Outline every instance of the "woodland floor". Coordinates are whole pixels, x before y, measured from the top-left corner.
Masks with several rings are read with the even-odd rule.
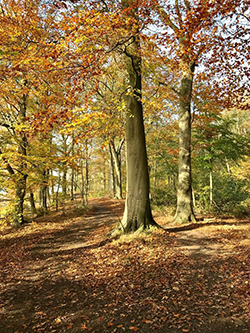
[[[71,207],[61,212],[38,218],[16,231],[10,230],[3,232],[0,236],[0,333],[52,332],[101,332],[147,332],[184,333],[190,332],[201,333],[231,333],[250,332],[250,220],[218,219],[206,219],[201,223],[180,229],[173,227],[169,232],[157,229],[145,234],[123,236],[117,240],[110,241],[106,235],[114,225],[118,223],[123,210],[123,202],[104,198],[91,200],[91,209],[83,215]],[[156,215],[156,221],[165,227],[169,228],[166,217]]]

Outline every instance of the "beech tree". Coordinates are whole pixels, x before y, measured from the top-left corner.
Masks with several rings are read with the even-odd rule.
[[[235,66],[237,62],[234,51],[231,53],[234,60],[228,61],[228,49],[225,44],[224,51],[222,46],[226,40],[227,42],[242,38],[237,46],[240,50],[243,43],[242,28],[238,36],[231,36],[226,31],[226,27],[219,29],[218,26],[223,17],[227,16],[228,20],[232,19],[233,15],[247,10],[242,1],[200,1],[178,0],[173,3],[159,1],[156,7],[156,11],[161,21],[164,31],[161,35],[160,40],[167,50],[165,63],[171,68],[176,71],[176,78],[179,78],[179,83],[171,87],[176,93],[179,106],[179,163],[178,174],[177,207],[174,220],[179,223],[195,220],[192,201],[191,149],[191,120],[192,98],[194,94],[194,78],[195,70],[199,63],[213,67],[215,73],[225,77],[226,73],[223,69],[228,66],[229,68]],[[213,55],[216,59],[220,58],[223,62],[223,54],[225,58],[227,66],[216,67],[212,65],[214,61],[209,54],[213,49]],[[210,77],[217,89],[213,88],[214,93],[220,95],[222,87],[229,87],[217,82],[211,75],[212,72],[208,70]],[[204,79],[200,72],[196,79]],[[229,76],[226,78],[232,82]]]
[[[125,209],[122,221],[122,225],[125,232],[134,231],[138,229],[144,229],[156,224],[152,216],[149,195],[149,176],[143,116],[142,95],[142,60],[140,42],[139,26],[133,33],[128,43],[122,46],[125,57],[127,75],[126,79],[128,84],[127,93],[125,98],[127,105],[126,123],[125,127],[126,139],[127,178],[127,188]],[[126,19],[131,17],[139,23],[138,10],[136,2],[129,0],[122,0],[123,9],[128,11],[124,15]]]
[[[140,20],[139,5],[145,6],[145,3],[132,0],[123,0],[109,6],[109,1],[105,2],[90,2],[90,7],[94,8],[96,15],[94,16],[91,11],[89,12],[92,18],[92,28],[97,39],[95,41],[99,46],[102,42],[105,47],[98,48],[99,55],[104,53],[117,52],[123,55],[125,65],[126,75],[124,79],[126,109],[126,117],[125,134],[126,138],[127,182],[126,201],[124,215],[122,221],[123,231],[128,232],[143,228],[147,228],[151,225],[156,225],[153,219],[150,205],[149,194],[149,176],[143,116],[142,93],[142,59],[140,41],[140,32],[142,26]],[[85,43],[85,38],[81,37],[77,38],[78,31],[74,31],[74,37],[76,42]],[[92,62],[94,62],[98,53],[91,53]],[[99,30],[97,28],[98,21],[103,24]],[[85,7],[84,15],[88,18]],[[78,48],[79,52],[84,49]],[[90,34],[91,28],[88,32]]]
[[[27,188],[27,181],[29,172],[32,164],[29,160],[31,148],[29,142],[29,138],[33,136],[35,130],[43,131],[45,127],[50,128],[49,123],[45,120],[39,121],[38,108],[41,116],[45,114],[49,110],[45,107],[50,105],[54,95],[48,96],[47,92],[48,88],[48,83],[45,79],[47,64],[45,60],[50,55],[45,52],[47,39],[49,35],[45,27],[43,18],[40,14],[42,8],[46,8],[38,1],[28,1],[18,0],[16,1],[6,1],[1,4],[0,21],[0,84],[1,114],[1,125],[8,129],[12,136],[12,154],[8,154],[8,149],[2,148],[2,160],[15,186],[15,192],[13,218],[13,223],[18,225],[24,221],[23,213],[24,201]],[[30,126],[35,118],[37,122],[34,127]]]
[[[1,102],[1,121],[0,125],[6,128],[12,136],[16,144],[16,155],[12,164],[2,150],[1,152],[3,162],[6,163],[6,169],[11,177],[15,184],[15,193],[13,219],[13,224],[18,225],[23,222],[23,213],[24,199],[26,192],[26,184],[28,175],[27,170],[27,150],[28,146],[27,129],[27,123],[26,119],[27,115],[29,82],[25,73],[19,72],[17,68],[18,65],[17,54],[20,49],[21,53],[26,44],[18,37],[23,27],[18,29],[18,17],[20,14],[20,9],[17,9],[16,4],[6,6],[2,11],[0,18],[1,25],[0,36],[1,60],[0,64],[1,86],[1,92],[0,96]],[[5,29],[8,28],[8,33]]]

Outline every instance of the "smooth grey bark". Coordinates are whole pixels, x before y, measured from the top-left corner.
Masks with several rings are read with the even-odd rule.
[[[183,30],[183,19],[180,8],[180,4],[178,0],[176,0],[174,5],[176,12],[176,17],[171,17],[168,11],[166,11],[163,7],[159,6],[157,7],[157,11],[162,22],[172,30],[177,40],[178,39],[180,60],[178,65],[181,73],[181,80],[179,92],[173,86],[172,89],[179,95],[179,155],[178,174],[177,197],[177,206],[174,221],[178,223],[184,223],[195,219],[192,200],[192,188],[191,165],[191,106],[193,81],[195,66],[195,61],[190,58],[188,48],[190,37],[189,31]],[[190,5],[189,1],[183,1],[187,12],[190,12]]]
[[[179,154],[178,175],[177,198],[177,207],[174,221],[178,223],[184,223],[190,221],[195,221],[195,217],[193,209],[192,196],[192,188],[191,165],[191,107],[192,93],[193,79],[195,66],[194,62],[189,63],[183,59],[183,63],[181,64],[182,72],[181,84],[179,94]]]
[[[148,228],[152,225],[157,225],[153,218],[151,210],[149,195],[149,174],[144,125],[143,115],[142,94],[141,59],[141,53],[139,33],[137,33],[131,40],[128,46],[124,48],[127,77],[127,92],[125,99],[127,106],[126,122],[125,127],[126,149],[127,182],[125,208],[121,224],[124,232],[126,233]],[[124,9],[133,1],[125,0],[122,3]],[[135,11],[135,18],[137,14]]]
[[[118,146],[115,145],[114,141],[110,141],[109,145],[110,155],[111,174],[112,184],[113,194],[114,198],[118,199],[122,199],[122,184],[121,163],[121,152],[124,141],[125,140],[121,140]]]

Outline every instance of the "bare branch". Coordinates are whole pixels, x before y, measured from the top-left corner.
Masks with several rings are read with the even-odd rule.
[[[180,95],[180,91],[179,91],[174,87],[167,84],[165,82],[159,81],[159,83],[158,81],[159,85],[163,85],[167,87],[173,91],[178,95]]]
[[[191,9],[191,5],[189,1],[190,0],[184,0],[185,5],[188,11],[189,10]]]
[[[0,126],[10,129],[10,128],[13,129],[13,127],[12,127],[8,124],[4,123],[0,123]]]
[[[180,28],[176,25],[174,24],[170,18],[170,17],[162,7],[158,7],[158,9],[157,7],[158,13],[163,22],[165,23],[176,33],[178,32]]]
[[[175,0],[175,7],[177,15],[180,28],[182,28],[182,18],[179,6],[179,0]]]

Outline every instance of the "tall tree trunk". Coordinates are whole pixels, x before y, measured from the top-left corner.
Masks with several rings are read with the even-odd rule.
[[[85,203],[88,204],[88,200],[89,188],[89,169],[88,152],[88,147],[86,152],[85,169],[85,192],[84,190],[85,198]]]
[[[84,206],[85,202],[85,186],[84,171],[83,160],[81,160],[81,187],[80,189],[81,193],[82,203]]]
[[[115,177],[114,164],[114,160],[112,150],[111,143],[109,143],[110,162],[110,191],[112,194],[113,198],[115,198],[116,191],[115,186]]]
[[[210,177],[210,187],[209,185],[210,191],[209,201],[210,203],[210,208],[212,208],[213,204],[213,171],[212,166],[212,162],[210,159],[210,167],[209,171]]]
[[[51,188],[52,202],[54,200],[55,192],[55,183],[53,175],[53,170],[50,170],[51,180]]]
[[[24,222],[24,218],[23,214],[24,210],[24,200],[26,192],[26,185],[27,175],[23,174],[19,175],[18,174],[18,179],[16,183],[15,199],[14,204],[14,215],[13,224],[16,225],[22,224]]]
[[[80,189],[78,182],[79,180],[79,175],[78,171],[75,172],[74,181],[74,192],[78,191],[77,190],[78,187]]]
[[[14,215],[13,224],[16,225],[22,224],[24,221],[23,210],[24,212],[24,200],[26,192],[26,183],[28,175],[27,174],[27,165],[26,160],[28,143],[26,133],[22,130],[20,133],[18,148],[18,152],[20,160],[17,176],[15,196],[14,207]],[[22,99],[19,104],[19,119],[20,123],[24,124],[26,118],[27,100],[27,96],[23,95]]]
[[[31,190],[30,193],[30,206],[32,215],[38,214],[37,213],[36,207],[35,203],[34,194]]]
[[[75,176],[74,178],[75,172],[74,173],[74,168],[72,165],[71,170],[71,201],[74,201],[74,180]],[[71,155],[74,156],[74,152],[75,138],[74,131],[72,134],[72,140],[71,151]]]
[[[41,186],[40,187],[40,206],[43,210],[45,214],[46,213],[48,208],[48,182],[49,170],[44,170],[43,173],[43,182]]]
[[[145,135],[143,115],[143,108],[141,98],[142,83],[141,76],[141,52],[139,34],[137,34],[124,51],[126,56],[125,58],[126,64],[128,88],[126,97],[127,109],[125,130],[126,146],[127,176],[127,189],[125,207],[122,223],[123,231],[127,233],[139,229],[143,229],[147,228],[151,225],[157,225],[152,216],[149,195],[149,178],[148,163],[146,149]],[[130,0],[122,0],[123,8],[127,8],[129,4],[133,4],[135,2]],[[137,14],[135,11],[135,18]]]
[[[71,201],[74,201],[74,171],[72,167],[71,170]]]
[[[67,175],[68,171],[67,158],[69,153],[68,150],[67,135],[62,134],[62,140],[63,158],[66,160],[62,162],[62,193],[64,197],[65,199],[67,195]]]
[[[110,144],[111,158],[113,162],[114,176],[114,197],[117,199],[122,199],[122,186],[121,167],[121,151],[124,140],[122,140],[119,145],[120,146],[116,147],[114,141],[111,141]]]
[[[194,189],[192,186],[192,196],[193,206],[196,207],[196,201],[195,196]]]
[[[191,165],[191,106],[193,82],[195,64],[194,55],[190,51],[190,34],[188,30],[184,29],[185,23],[182,14],[180,2],[176,0],[173,4],[175,8],[176,17],[173,21],[171,15],[162,6],[158,6],[157,9],[159,16],[167,27],[168,25],[175,35],[176,41],[179,45],[179,49],[177,55],[179,62],[178,66],[181,73],[180,91],[178,93],[174,88],[173,90],[179,94],[179,157],[178,174],[177,197],[177,207],[174,221],[178,223],[184,223],[195,219],[192,201],[192,188]],[[189,1],[184,1],[183,6],[187,12],[187,15],[191,14],[191,6]]]
[[[104,193],[106,193],[107,183],[106,167],[106,161],[104,158],[103,169],[103,187]]]
[[[67,166],[65,163],[63,167],[62,183],[62,192],[64,197],[68,196],[67,195]]]
[[[56,211],[58,211],[59,205],[59,192],[61,184],[61,178],[60,171],[58,177],[58,182],[57,187],[55,200],[56,202]]]
[[[195,62],[188,63],[188,61],[183,60],[181,66],[182,72],[182,76],[180,89],[179,94],[179,156],[178,175],[177,198],[177,207],[175,216],[174,221],[178,223],[184,223],[193,220],[195,221],[195,218],[193,210],[192,197],[192,189],[191,166],[191,106],[192,92],[193,78],[195,66]]]

